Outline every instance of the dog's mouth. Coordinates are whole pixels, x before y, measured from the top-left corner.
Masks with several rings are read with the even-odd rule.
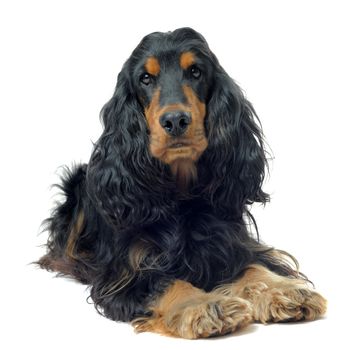
[[[159,159],[166,164],[170,164],[179,159],[187,159],[195,163],[204,150],[207,146],[207,142],[206,138],[194,139],[189,137],[183,136],[185,137],[177,137],[169,138],[163,143],[159,142],[157,138],[151,139],[150,147],[151,153],[153,156]]]
[[[184,146],[184,143],[177,143],[170,145],[169,148],[179,148]]]
[[[206,148],[208,144],[206,137],[191,137],[185,136],[183,137],[177,137],[169,138],[161,143],[155,136],[152,140],[151,138],[150,149],[152,155],[170,166],[171,171],[181,192],[186,192],[189,187],[197,180],[197,174],[196,163],[200,156]]]
[[[167,148],[174,149],[185,147],[188,146],[186,147],[190,146],[191,143],[189,141],[185,140],[175,140],[171,142],[167,145]]]

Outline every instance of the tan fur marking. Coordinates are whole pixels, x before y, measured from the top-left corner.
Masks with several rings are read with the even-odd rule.
[[[322,296],[310,288],[305,280],[280,276],[259,265],[251,265],[246,271],[242,278],[234,283],[219,287],[214,292],[229,297],[239,297],[247,300],[252,303],[254,320],[264,323],[271,322],[277,322],[289,320],[297,321],[298,320],[313,320],[323,315],[326,311],[327,302]]]
[[[153,316],[148,318],[141,318],[134,320],[132,324],[137,332],[150,331],[156,332],[165,335],[193,339],[226,334],[246,326],[252,321],[250,303],[240,298],[230,298],[211,293],[206,293],[187,282],[178,280],[159,298],[151,308],[153,312]]]
[[[144,241],[141,239],[131,245],[129,252],[129,262],[134,271],[139,271],[151,269],[159,266],[160,260],[165,257],[160,253],[155,251],[154,246],[148,242]]]
[[[146,72],[154,76],[157,76],[160,72],[160,65],[158,59],[152,56],[147,59],[145,66]]]
[[[105,297],[110,296],[117,293],[125,288],[132,282],[134,275],[133,273],[124,269],[120,275],[119,275],[117,280],[114,281],[109,284],[102,287],[101,291],[101,295]]]
[[[184,70],[186,70],[195,63],[195,56],[192,52],[188,51],[181,54],[180,59],[180,67]]]
[[[139,271],[141,268],[142,263],[149,253],[150,249],[150,245],[140,240],[132,245],[130,248],[129,253],[129,261],[131,266],[135,271]]]
[[[71,258],[75,259],[75,252],[74,252],[77,239],[82,231],[84,222],[84,214],[82,210],[78,215],[77,219],[72,228],[70,232],[69,237],[67,242],[66,251],[65,251],[67,256]]]
[[[153,156],[170,165],[174,175],[177,179],[180,187],[184,188],[191,180],[195,180],[196,176],[196,169],[195,164],[203,152],[207,147],[208,143],[205,135],[204,120],[206,113],[206,105],[200,101],[193,90],[188,86],[184,84],[183,90],[187,100],[187,104],[173,104],[162,107],[159,104],[160,92],[159,88],[155,93],[149,107],[145,110],[145,114],[148,125],[151,132],[150,143],[150,151]],[[191,113],[192,121],[184,135],[175,139],[167,134],[158,121],[162,115],[167,112],[175,111],[179,110]],[[178,148],[172,148],[171,144],[181,142],[185,146]]]
[[[176,180],[176,182],[179,188],[182,192],[184,192],[189,188],[190,184],[196,181],[197,179],[197,169],[194,162],[191,159],[181,158],[173,161],[170,165],[171,170]]]

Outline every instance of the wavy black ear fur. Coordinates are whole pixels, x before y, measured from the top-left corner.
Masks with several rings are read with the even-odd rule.
[[[168,210],[173,206],[171,191],[174,185],[171,181],[167,169],[158,161],[150,156],[148,149],[148,131],[142,108],[131,87],[129,61],[127,61],[119,75],[116,88],[113,96],[102,109],[101,114],[104,130],[93,151],[87,170],[87,192],[102,216],[117,229],[127,228],[132,229],[138,226],[149,224],[167,215]]]
[[[262,191],[262,184],[264,179],[267,162],[262,131],[259,120],[251,104],[244,96],[240,88],[226,73],[214,57],[216,64],[214,75],[214,83],[211,96],[208,105],[206,125],[207,129],[209,146],[202,158],[202,164],[216,164],[210,170],[206,167],[207,178],[205,192],[220,215],[225,218],[234,218],[241,217],[247,205],[257,202],[266,203],[270,197]]]

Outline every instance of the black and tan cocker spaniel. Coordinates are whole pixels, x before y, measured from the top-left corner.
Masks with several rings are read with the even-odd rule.
[[[307,278],[298,271],[296,261],[290,255],[261,243],[248,228],[257,226],[248,208],[253,202],[266,203],[270,198],[262,189],[267,162],[263,136],[259,121],[251,104],[221,66],[202,35],[188,27],[169,32],[148,34],[136,48],[120,72],[114,94],[102,109],[103,133],[95,145],[89,162],[66,171],[60,186],[66,199],[54,209],[51,218],[45,221],[49,236],[46,254],[38,262],[41,267],[71,277],[90,286],[91,297],[98,311],[114,321],[130,321],[137,331],[149,331],[191,339],[226,334],[246,326],[255,321],[264,323],[281,321],[314,320],[326,312],[326,300],[311,287]]]

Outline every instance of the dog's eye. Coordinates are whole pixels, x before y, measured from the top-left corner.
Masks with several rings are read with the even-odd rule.
[[[143,73],[140,77],[140,82],[145,85],[147,86],[148,85],[151,83],[151,75],[147,73]]]
[[[193,65],[190,69],[191,74],[195,79],[199,79],[201,75],[201,71],[197,66]]]

